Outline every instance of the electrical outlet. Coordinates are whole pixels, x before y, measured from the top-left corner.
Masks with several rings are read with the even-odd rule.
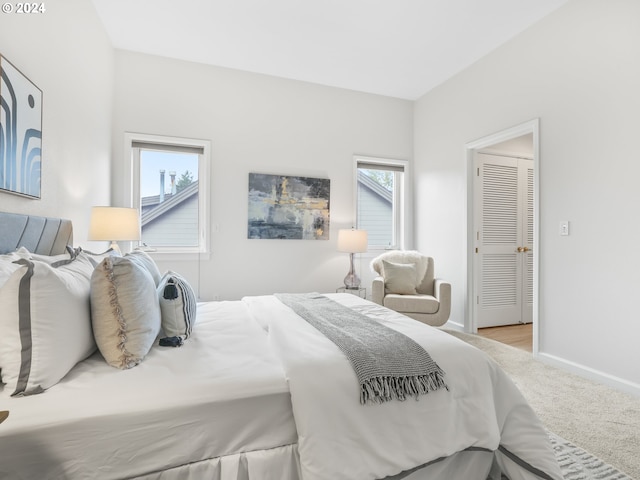
[[[563,236],[568,236],[570,232],[569,231],[569,221],[561,221],[560,224],[560,235]]]

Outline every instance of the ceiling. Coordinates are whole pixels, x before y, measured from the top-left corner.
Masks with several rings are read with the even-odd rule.
[[[146,53],[383,95],[414,100],[462,70],[562,5],[566,0],[97,0],[92,0],[115,48]]]

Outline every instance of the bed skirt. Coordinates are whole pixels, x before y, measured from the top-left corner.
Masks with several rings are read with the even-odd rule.
[[[200,480],[204,478],[211,480],[302,480],[296,444],[274,448],[225,456],[193,463],[134,478],[138,480]],[[464,451],[452,456],[392,477],[388,477],[383,480],[437,480],[445,478],[463,478],[469,480],[499,480],[501,476],[494,461],[494,453],[486,451]]]
[[[299,471],[299,460],[297,450],[297,444],[293,444],[266,450],[261,450],[236,454],[205,460],[184,465],[160,472],[137,477],[136,480],[199,480],[203,479],[214,480],[302,480]]]

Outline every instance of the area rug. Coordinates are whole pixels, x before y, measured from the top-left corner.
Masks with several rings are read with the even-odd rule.
[[[606,479],[640,480],[640,398],[632,396],[569,373],[534,359],[530,353],[480,336],[447,329],[443,330],[482,350],[501,366],[516,384],[549,431],[559,438],[554,444],[564,456],[565,478],[569,480]],[[601,462],[600,470],[607,472],[603,465],[611,465],[611,476],[594,476],[597,462]],[[582,461],[590,455],[589,464]],[[576,456],[579,448],[584,454]]]
[[[633,480],[633,479],[600,459],[560,437],[552,433],[548,433],[564,478],[566,480]]]

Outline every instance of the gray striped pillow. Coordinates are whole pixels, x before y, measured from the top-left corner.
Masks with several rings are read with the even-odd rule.
[[[24,259],[18,260],[16,269],[0,289],[0,303],[2,310],[0,317],[0,367],[5,388],[13,395],[27,395],[40,393],[59,382],[75,365],[95,351],[96,347],[91,327],[89,298],[90,294],[90,280],[94,266],[85,258],[76,257],[53,265],[43,262]]]
[[[167,337],[179,336],[184,338],[188,338],[192,331],[196,318],[196,313],[197,307],[196,296],[192,288],[184,277],[172,271],[167,271],[162,277],[159,283],[157,290],[160,305],[162,329]]]

